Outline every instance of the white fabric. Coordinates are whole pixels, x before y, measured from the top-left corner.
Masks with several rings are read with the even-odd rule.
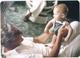
[[[80,34],[80,22],[76,21],[74,21],[70,23],[71,26],[73,30],[73,32],[69,40],[70,41],[64,42],[62,43],[61,48],[59,54],[61,54],[65,51],[66,52],[65,50],[67,47],[69,43],[71,43],[72,40],[76,38],[76,36]],[[64,54],[63,53],[63,55],[64,55]]]
[[[33,41],[33,37],[22,37],[23,39],[22,43],[21,41],[22,45],[29,47],[27,48],[32,48],[34,45]]]
[[[75,40],[75,38],[79,33],[80,35],[80,22],[76,21],[74,21],[70,23],[71,28],[72,26],[72,30],[73,30],[71,35],[68,41],[64,42],[63,41],[63,45],[68,45],[74,38]]]
[[[75,40],[75,38],[79,33],[80,35],[80,22],[76,21],[74,21],[70,23],[71,26],[73,30],[72,34],[68,42],[70,43],[74,38]]]
[[[5,53],[3,54],[7,56],[7,58],[19,58],[17,57],[24,58],[30,58],[28,57],[35,58],[43,58],[43,56],[48,56],[50,51],[51,51],[49,47],[45,47],[45,45],[44,44],[40,44],[32,42],[33,41],[33,37],[23,37],[24,39],[21,44],[21,45],[16,48]],[[30,39],[30,40],[29,41],[29,39]]]
[[[22,45],[17,48],[18,52],[28,54],[42,54],[44,56],[48,56],[49,52],[50,52],[50,48],[49,47],[45,47],[45,45],[43,45],[45,44],[35,43],[31,41],[26,39],[29,39],[31,37],[25,37],[22,43]],[[33,37],[32,38],[33,40]]]
[[[42,58],[44,57],[40,54],[27,54],[27,55],[22,53],[18,53],[15,49],[10,51],[9,51],[6,53],[4,54],[8,57],[5,58],[38,58],[36,57],[41,58]]]
[[[30,9],[29,11],[28,9],[26,15],[30,13],[31,11],[32,15],[28,18],[33,22],[39,23],[43,23],[42,24],[47,22],[47,18],[49,17],[43,17],[39,16],[39,15],[43,9],[46,5],[46,1],[44,0],[33,0],[29,1],[31,0],[26,0],[26,3]],[[31,5],[32,5],[32,6],[31,7]]]
[[[78,35],[77,35],[73,41],[69,44],[68,44],[61,54],[58,55],[61,57],[73,57],[77,56],[75,57],[80,56],[80,34]]]

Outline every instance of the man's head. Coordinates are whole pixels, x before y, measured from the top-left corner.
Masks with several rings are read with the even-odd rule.
[[[60,19],[64,19],[67,15],[68,11],[68,7],[64,4],[59,4],[53,7],[55,8],[53,10],[54,18]]]
[[[15,48],[20,45],[22,40],[23,40],[21,36],[22,32],[14,27],[16,29],[5,32],[4,37],[2,41],[3,46],[6,48],[10,49],[11,50]]]

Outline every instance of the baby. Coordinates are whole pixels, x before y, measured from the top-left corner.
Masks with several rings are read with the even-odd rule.
[[[66,27],[66,31],[62,31],[65,32],[65,36],[64,39],[65,37],[64,41],[66,41],[70,38],[72,31],[72,29],[66,17],[68,12],[68,7],[64,4],[59,4],[55,6],[54,7],[53,12],[54,16],[53,14],[53,19],[49,21],[44,30],[44,32],[50,33],[53,34],[53,39],[55,37],[56,38],[58,33],[59,27],[60,29],[63,25],[65,29]],[[56,39],[52,40],[55,42]]]

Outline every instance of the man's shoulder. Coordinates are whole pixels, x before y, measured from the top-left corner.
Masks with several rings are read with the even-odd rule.
[[[33,37],[26,37],[22,36],[23,40],[33,41]]]

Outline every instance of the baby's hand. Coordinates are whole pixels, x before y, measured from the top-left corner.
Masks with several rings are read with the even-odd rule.
[[[66,21],[62,24],[66,26],[69,25],[69,22]]]
[[[59,30],[58,29],[58,34],[62,36],[62,37],[66,37],[68,33],[68,30],[64,27],[66,26],[61,26]]]

